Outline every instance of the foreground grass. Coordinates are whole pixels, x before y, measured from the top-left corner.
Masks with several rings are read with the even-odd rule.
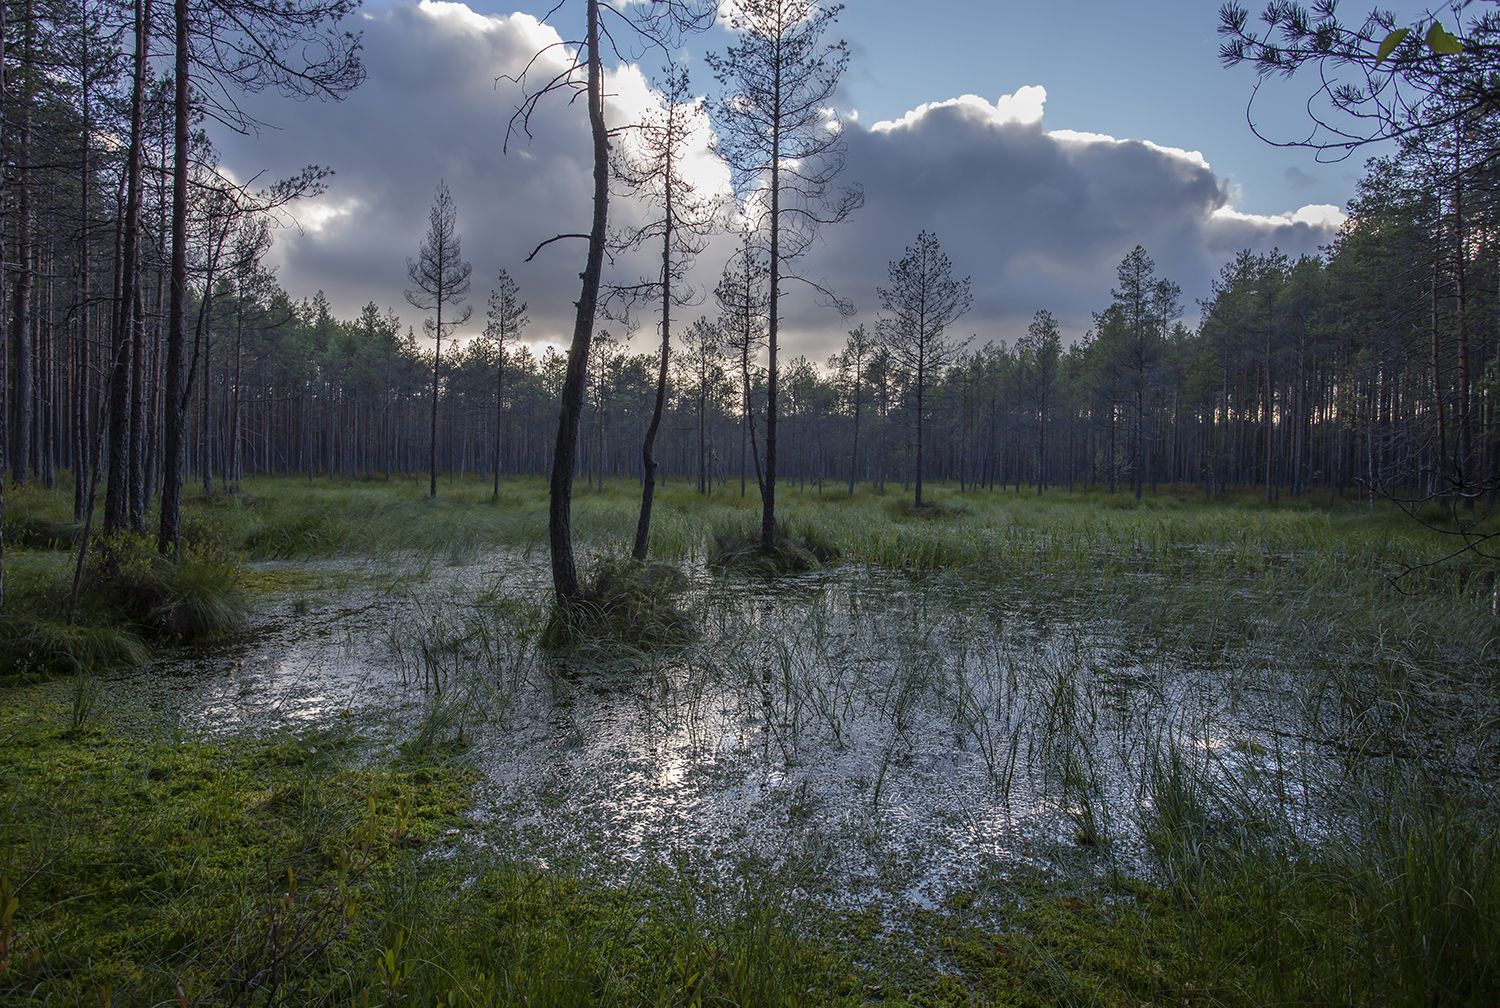
[[[0,715],[0,755],[8,769],[0,789],[0,1000],[7,1004],[570,1005],[1023,1005],[1492,1004],[1497,993],[1495,889],[1462,892],[1465,883],[1496,884],[1494,841],[1460,824],[1407,839],[1461,844],[1490,874],[1469,879],[1444,866],[1445,848],[1415,846],[1370,860],[1387,876],[1351,869],[1339,852],[1261,864],[1225,853],[1205,821],[1179,814],[1163,823],[1177,883],[1161,889],[1121,880],[1059,892],[1037,879],[996,880],[1011,908],[978,924],[967,912],[977,893],[955,895],[947,909],[919,915],[912,930],[885,931],[877,913],[830,915],[799,909],[788,880],[747,874],[726,889],[698,889],[663,874],[632,887],[605,888],[562,870],[541,871],[453,837],[466,801],[467,773],[458,754],[360,767],[352,737],[335,735],[221,745],[139,736],[78,721],[68,686],[53,684],[9,692]],[[1434,947],[1402,945],[1422,927]],[[1434,865],[1449,889],[1434,889]]]
[[[810,939],[774,889],[748,884],[730,893],[704,893],[669,884],[637,890],[598,888],[567,874],[539,872],[486,851],[481,858],[445,838],[464,804],[467,775],[460,760],[358,767],[348,738],[333,736],[223,746],[140,737],[79,723],[68,687],[56,684],[9,692],[0,715],[0,754],[7,767],[0,799],[0,999],[6,1003],[139,1004],[621,1005],[962,1003],[987,988],[1024,991],[1011,981],[1037,972],[1002,949],[947,925],[936,938],[975,974],[967,980],[939,976],[914,955],[893,953],[868,930],[873,921],[848,920],[843,940]],[[1079,905],[1050,924],[1067,951],[1105,969],[1091,984],[1127,963],[1078,928],[1098,914]],[[858,936],[864,959],[889,960],[883,968],[851,966]],[[1125,1004],[1124,971],[1103,1003]]]

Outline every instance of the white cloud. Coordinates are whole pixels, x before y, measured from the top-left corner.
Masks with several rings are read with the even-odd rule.
[[[1046,95],[1045,88],[1036,84],[1019,88],[1015,93],[1001,96],[994,104],[977,95],[965,94],[953,99],[924,103],[895,120],[878,121],[869,128],[873,132],[885,132],[912,127],[930,113],[942,109],[954,109],[971,118],[997,126],[1040,123],[1043,117]]]
[[[284,127],[254,138],[217,137],[228,167],[238,175],[291,173],[309,161],[336,169],[328,194],[297,209],[302,228],[279,231],[275,252],[283,283],[298,296],[324,289],[338,313],[351,317],[366,300],[395,308],[420,331],[420,317],[402,301],[406,259],[416,253],[437,181],[445,178],[456,199],[464,251],[474,266],[474,331],[479,329],[489,282],[501,267],[512,272],[531,308],[530,341],[562,344],[570,330],[583,242],[556,242],[529,265],[522,261],[537,243],[557,233],[587,230],[591,187],[588,131],[582,105],[559,95],[544,104],[532,122],[533,138],[513,137],[508,155],[501,148],[521,91],[502,76],[519,72],[539,49],[560,42],[557,32],[527,14],[487,15],[448,0],[423,0],[363,14],[368,82],[341,104],[267,102],[253,112]],[[920,229],[936,230],[959,270],[975,277],[975,311],[960,325],[984,338],[1011,339],[1038,308],[1051,308],[1076,336],[1108,298],[1118,260],[1139,241],[1185,289],[1185,301],[1204,294],[1223,260],[1241,247],[1312,251],[1329,241],[1343,215],[1335,207],[1311,206],[1276,216],[1235,211],[1233,194],[1200,153],[1099,134],[1044,128],[1046,89],[1033,85],[991,101],[972,95],[928,103],[894,120],[864,126],[853,114],[844,118],[845,181],[863,186],[866,204],[845,224],[826,229],[800,268],[854,300],[866,321],[876,313],[874,287]],[[820,358],[841,342],[847,324],[793,284],[787,288],[788,351]],[[638,68],[627,66],[609,74],[609,119],[625,123],[661,101]],[[722,191],[729,180],[705,127],[696,138],[688,172],[701,186]],[[735,238],[725,235],[702,255],[694,287],[710,289]],[[649,252],[618,257],[611,268],[621,281],[655,273]],[[546,76],[567,66],[573,55],[559,45],[545,54],[535,71]],[[629,200],[613,200],[610,222],[623,226],[645,219]]]

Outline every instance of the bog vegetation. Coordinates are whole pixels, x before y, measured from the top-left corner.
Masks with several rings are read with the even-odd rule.
[[[483,334],[465,339],[473,265],[462,257],[462,209],[442,182],[408,273],[427,337],[372,302],[353,320],[285,289],[265,264],[276,214],[327,184],[318,166],[258,189],[220,169],[202,122],[248,129],[248,92],[337,101],[364,77],[351,2],[8,0],[0,5],[4,344],[0,352],[0,1002],[37,1004],[674,1005],[914,1004],[1487,1005],[1500,1001],[1500,560],[1500,296],[1492,129],[1496,19],[1465,6],[1461,24],[1340,23],[1333,6],[1273,5],[1261,30],[1234,4],[1220,12],[1226,63],[1353,74],[1318,120],[1334,150],[1391,141],[1366,169],[1338,239],[1319,257],[1246,250],[1231,257],[1196,313],[1146,249],[1130,242],[1086,332],[1065,332],[1044,304],[1022,334],[960,332],[986,264],[952,262],[935,232],[895,236],[869,317],[806,273],[805,251],[864,203],[840,178],[845,156],[834,102],[850,60],[834,4],[740,0],[720,14],[734,41],[706,58],[717,91],[665,67],[659,108],[640,123],[609,122],[603,83],[616,32],[657,53],[682,52],[717,15],[704,1],[580,5],[581,40],[520,74],[514,144],[551,105],[590,122],[592,201],[580,287],[567,353],[531,351],[520,264],[494,263]],[[786,297],[820,298],[843,347],[824,361],[783,353]],[[711,122],[734,181],[730,199],[694,192],[680,169],[691,137]],[[611,250],[661,249],[653,278],[612,275]],[[609,202],[623,190],[652,210],[636,233],[612,231]],[[659,322],[642,352],[627,339],[642,311]],[[728,262],[702,261],[720,232],[735,234]],[[532,255],[547,264],[573,246],[545,239]]]

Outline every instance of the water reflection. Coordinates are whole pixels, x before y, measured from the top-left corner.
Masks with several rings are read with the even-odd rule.
[[[686,865],[696,872],[733,873],[744,859],[798,867],[808,891],[828,903],[933,907],[997,874],[1061,864],[1071,871],[1145,867],[1140,823],[1153,755],[1168,745],[1285,805],[1311,806],[1328,753],[1283,738],[1298,698],[1261,655],[1196,657],[1170,648],[1126,647],[1105,613],[1037,603],[940,577],[926,579],[844,566],[769,584],[693,573],[694,597],[708,629],[702,643],[674,656],[622,669],[556,669],[537,653],[532,628],[547,591],[545,566],[499,553],[472,563],[392,569],[393,560],[324,568],[335,588],[266,606],[248,640],[230,649],[181,656],[132,678],[136,688],[197,734],[345,729],[378,752],[462,725],[481,775],[475,825],[505,849],[545,864],[576,862],[605,877],[626,877],[646,865]]]

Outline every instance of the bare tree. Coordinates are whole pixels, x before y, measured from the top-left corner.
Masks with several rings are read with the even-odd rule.
[[[696,191],[681,171],[694,137],[706,127],[702,101],[692,95],[686,70],[670,75],[662,91],[663,107],[648,114],[627,142],[617,148],[615,175],[635,192],[644,196],[655,217],[620,240],[621,247],[632,248],[660,241],[661,259],[658,278],[617,290],[632,300],[660,297],[660,349],[654,405],[642,443],[643,493],[631,555],[637,560],[646,559],[657,471],[655,444],[665,405],[671,341],[671,312],[674,305],[694,304],[694,292],[683,282],[695,256],[703,249],[717,217],[717,202]]]
[[[430,456],[430,497],[436,497],[438,466],[437,438],[442,340],[445,326],[450,329],[466,323],[472,314],[471,306],[464,305],[456,318],[443,322],[444,305],[460,305],[468,297],[472,265],[463,259],[458,235],[456,206],[445,183],[440,181],[429,219],[429,228],[422,241],[417,260],[408,260],[408,276],[414,287],[405,291],[406,300],[419,310],[435,312],[433,331],[435,341],[431,393]]]
[[[922,231],[900,260],[888,264],[888,286],[876,288],[884,313],[878,323],[882,342],[890,349],[894,363],[908,375],[915,393],[915,507],[922,508],[925,395],[928,384],[942,373],[968,341],[951,341],[944,338],[947,327],[968,311],[972,301],[970,278],[954,279],[951,262],[933,233]]]
[[[494,349],[496,360],[496,379],[493,456],[493,497],[498,500],[500,482],[502,427],[504,404],[504,378],[505,356],[507,343],[518,339],[521,330],[528,324],[527,305],[519,299],[518,286],[503,268],[498,274],[496,286],[490,293],[487,310],[487,322],[484,335]]]
[[[742,498],[746,495],[747,455],[753,457],[758,489],[764,493],[759,450],[756,444],[752,398],[753,370],[751,361],[764,339],[764,320],[766,308],[765,280],[767,271],[756,251],[751,232],[747,229],[742,234],[741,247],[726,266],[714,293],[721,312],[721,328],[727,350],[738,359],[741,379],[741,425],[740,490]]]
[[[781,279],[804,280],[847,314],[853,311],[820,285],[785,268],[807,251],[819,226],[842,221],[862,204],[862,195],[856,188],[834,195],[830,186],[843,167],[844,148],[840,123],[830,107],[849,58],[845,41],[825,42],[823,37],[842,9],[842,5],[819,6],[814,0],[737,0],[727,11],[728,26],[740,37],[724,54],[707,57],[718,79],[729,91],[718,107],[722,126],[721,150],[735,175],[737,186],[757,226],[769,239],[768,270],[766,458],[762,492],[761,550],[771,552],[775,538],[775,496],[777,469],[778,369],[777,365]]]
[[[598,306],[607,234],[609,190],[609,131],[604,114],[602,43],[613,38],[600,21],[608,13],[647,44],[669,52],[674,32],[707,28],[713,21],[715,7],[700,0],[655,0],[647,6],[633,5],[623,11],[599,0],[585,0],[585,38],[574,45],[568,64],[536,87],[529,86],[528,76],[551,47],[537,53],[518,77],[525,94],[507,129],[507,142],[518,129],[529,134],[530,119],[547,95],[561,91],[574,99],[585,94],[591,139],[593,182],[591,226],[587,233],[559,234],[539,244],[526,261],[551,242],[569,238],[587,240],[587,250],[562,388],[549,491],[549,543],[555,596],[561,601],[575,601],[580,593],[571,533],[571,493],[577,458],[578,429],[583,406],[590,346]]]

